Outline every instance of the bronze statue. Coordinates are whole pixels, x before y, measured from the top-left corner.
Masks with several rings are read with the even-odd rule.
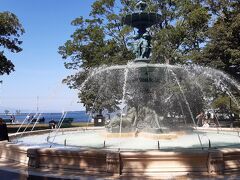
[[[151,48],[151,36],[147,29],[148,28],[156,24],[161,21],[161,17],[159,14],[151,12],[147,12],[147,3],[143,0],[141,0],[136,3],[135,12],[131,14],[129,14],[122,18],[122,23],[138,29],[138,35],[134,37],[133,47],[133,51],[136,56],[136,58],[134,62],[146,62],[146,63],[150,62]]]

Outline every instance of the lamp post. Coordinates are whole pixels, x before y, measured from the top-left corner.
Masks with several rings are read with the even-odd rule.
[[[39,110],[39,96],[37,96],[37,108],[36,109],[38,113]]]

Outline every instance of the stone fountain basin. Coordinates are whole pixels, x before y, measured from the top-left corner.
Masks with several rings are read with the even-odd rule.
[[[34,145],[30,146],[19,143],[0,142],[0,155],[1,159],[5,159],[17,162],[23,166],[40,171],[44,171],[46,169],[66,170],[72,172],[80,171],[83,173],[106,174],[110,176],[114,175],[119,176],[134,176],[149,177],[172,173],[177,176],[190,174],[205,175],[226,174],[240,171],[240,148],[234,147],[194,149],[182,148],[159,150],[135,150],[107,149],[79,147],[72,147],[54,146],[54,148],[50,148],[46,146]],[[48,131],[50,130],[25,133],[23,139],[30,136],[34,141],[36,133],[40,136],[50,132]],[[80,129],[61,129],[61,133],[65,133],[75,131]],[[15,134],[11,136],[12,142],[20,134]],[[89,128],[90,131],[96,130],[101,132],[101,129]],[[225,129],[226,134],[231,129]],[[206,129],[201,129],[201,131],[206,131]]]
[[[135,132],[131,133],[109,133],[105,131],[105,128],[81,128],[61,129],[54,138],[56,132],[44,131],[32,132],[31,135],[24,134],[23,138],[17,138],[17,134],[14,138],[18,140],[17,145],[32,147],[43,148],[49,148],[51,144],[53,148],[73,148],[90,149],[88,148],[96,149],[117,151],[119,150],[142,151],[157,150],[161,149],[162,150],[174,151],[180,149],[196,149],[209,148],[209,146],[213,148],[234,146],[238,148],[240,140],[239,133],[237,129],[221,128],[222,129],[210,128],[205,129],[203,128],[192,129],[181,131],[174,131],[167,133],[158,133],[160,134],[141,132],[136,134]]]

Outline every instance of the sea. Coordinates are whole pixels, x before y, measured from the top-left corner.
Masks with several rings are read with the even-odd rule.
[[[66,117],[67,118],[72,118],[74,119],[73,122],[90,122],[92,118],[84,111],[70,111],[72,112],[67,112]],[[60,121],[61,118],[63,114],[61,113],[41,113],[40,118],[44,117],[45,118],[45,122],[43,123],[47,123],[52,120],[56,121]],[[37,117],[36,113],[22,113],[20,114],[14,114],[15,118],[15,123],[22,123],[28,115],[34,117],[34,115],[37,119]],[[7,115],[5,114],[0,114],[0,118],[6,119],[10,119],[12,114]]]

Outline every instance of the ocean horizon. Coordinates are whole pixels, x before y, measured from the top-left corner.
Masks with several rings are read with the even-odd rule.
[[[72,118],[74,119],[73,122],[86,122],[91,121],[91,117],[84,111],[67,111],[66,118]],[[63,114],[62,112],[54,112],[40,113],[39,111],[40,115],[41,113],[40,118],[44,117],[45,119],[45,123],[47,123],[52,120],[59,121],[61,118]],[[36,118],[38,117],[37,113],[29,113],[23,112],[25,113],[13,114],[15,117],[15,123],[22,123],[24,120],[28,115]],[[12,113],[7,114],[7,115],[4,113],[0,113],[0,118],[6,119],[10,119]]]

